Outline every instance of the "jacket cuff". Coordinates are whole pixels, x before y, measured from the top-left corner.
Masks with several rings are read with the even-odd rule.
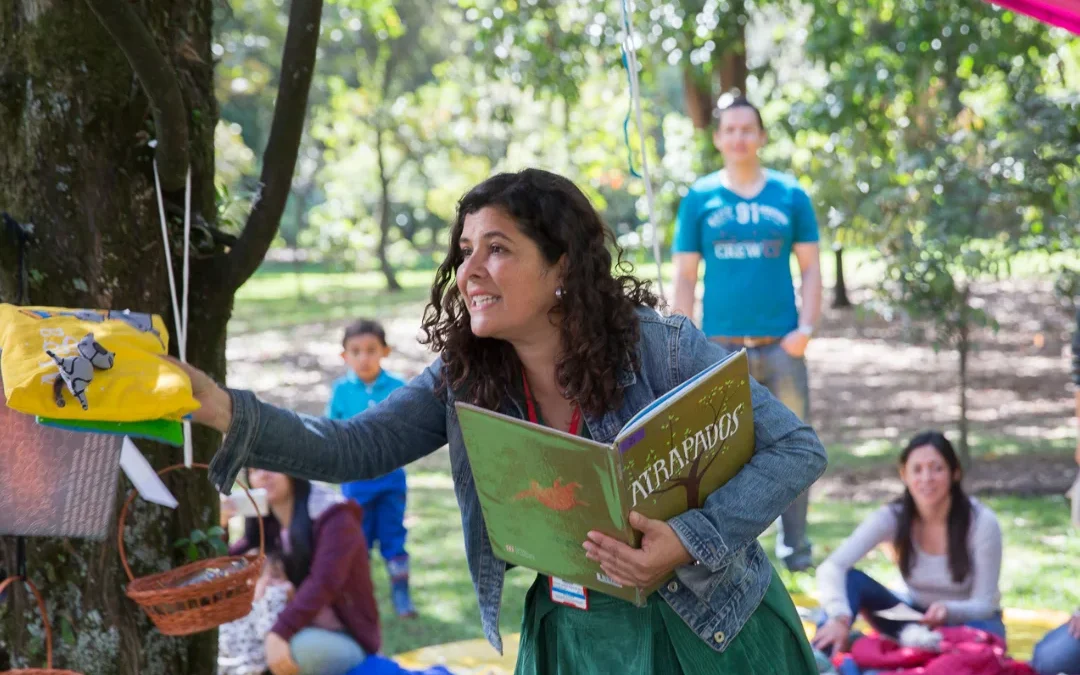
[[[277,634],[287,642],[291,642],[292,639],[299,630],[299,628],[291,626],[285,619],[286,619],[287,612],[282,614],[274,624],[270,632]]]
[[[229,495],[240,471],[246,466],[259,430],[259,403],[257,397],[250,391],[226,389],[232,401],[232,418],[221,447],[209,464],[209,474],[211,482],[220,493]]]
[[[706,516],[698,509],[693,509],[685,512],[667,521],[692,557],[708,568],[713,573],[720,571],[727,563],[726,559],[731,551],[724,542],[720,534]]]

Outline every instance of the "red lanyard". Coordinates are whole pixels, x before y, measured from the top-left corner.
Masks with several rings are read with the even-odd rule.
[[[525,373],[523,368],[522,372],[524,393],[526,399],[529,421],[533,423],[539,423],[535,403],[530,390]],[[575,404],[573,407],[572,415],[568,431],[572,435],[577,436],[581,421],[581,412],[579,407]]]

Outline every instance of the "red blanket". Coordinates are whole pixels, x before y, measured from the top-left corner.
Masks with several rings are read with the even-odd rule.
[[[880,675],[1036,675],[1035,671],[1025,664],[1007,657],[1004,641],[997,636],[984,631],[963,627],[943,627],[936,630],[944,636],[938,651],[905,647],[889,639],[877,636],[865,637],[854,642],[850,656],[861,669],[874,669],[883,671]]]

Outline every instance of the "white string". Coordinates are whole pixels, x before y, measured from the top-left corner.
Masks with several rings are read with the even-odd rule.
[[[190,267],[189,262],[190,243],[191,187],[191,170],[189,165],[186,178],[185,195],[184,230],[183,275],[182,320],[183,329],[179,346],[182,361],[187,363],[187,343],[189,324],[189,317],[188,308]],[[182,422],[184,435],[184,459],[185,467],[191,468],[193,463],[193,451],[191,423],[188,419]]]
[[[624,49],[628,58],[628,67],[630,79],[631,93],[641,147],[642,161],[642,178],[645,186],[648,218],[652,231],[652,246],[654,259],[657,267],[657,282],[660,296],[666,300],[663,283],[662,260],[660,246],[660,233],[655,212],[655,203],[648,162],[648,156],[638,82],[636,50],[633,32],[631,0],[623,0],[622,5],[624,28]]]
[[[155,160],[153,165],[157,200],[165,254],[178,350],[181,362],[187,363],[186,348],[188,317],[189,256],[190,224],[191,173],[189,166],[186,179],[185,194],[183,279],[183,313],[177,298],[176,283],[172,265],[167,224],[157,164]],[[193,465],[193,451],[190,422],[186,420],[183,422],[184,444],[184,465],[189,468]]]

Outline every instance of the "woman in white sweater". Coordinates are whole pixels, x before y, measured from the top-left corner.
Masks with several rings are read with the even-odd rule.
[[[1001,532],[995,514],[987,507],[965,495],[961,485],[962,471],[952,444],[938,431],[927,431],[913,437],[901,453],[899,470],[906,491],[900,499],[875,511],[817,568],[818,590],[828,619],[818,629],[812,644],[819,649],[846,648],[854,616],[861,613],[878,632],[895,637],[906,623],[883,618],[875,614],[901,603],[923,614],[921,622],[927,625],[966,625],[1004,636],[1005,629],[1001,619],[999,581],[1002,551]],[[871,550],[881,544],[890,545],[906,586],[906,593],[895,593],[853,567]]]

